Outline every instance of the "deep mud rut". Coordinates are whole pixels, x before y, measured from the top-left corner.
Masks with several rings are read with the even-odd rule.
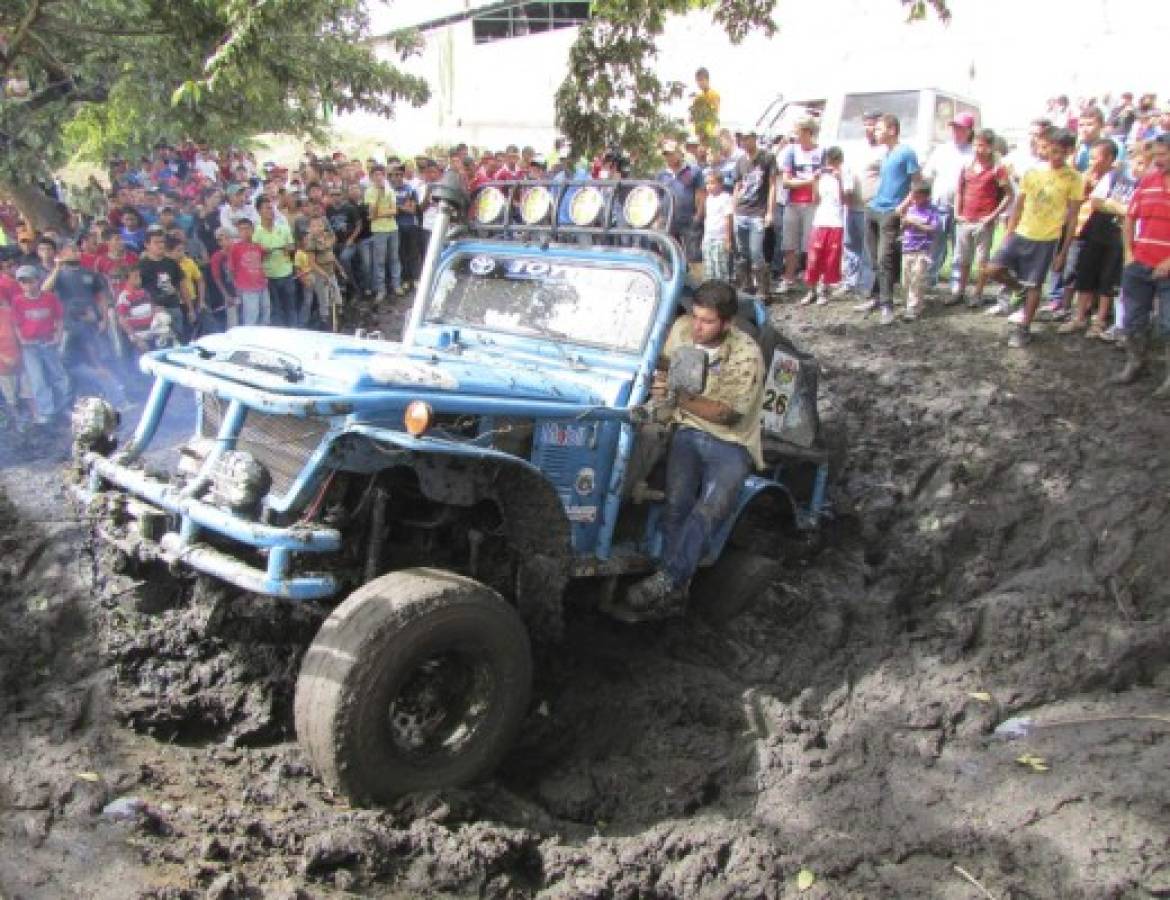
[[[7,497],[0,512],[0,896],[13,897],[389,896],[646,898],[701,897],[1170,897],[1170,410],[1145,401],[1153,385],[1101,390],[1121,354],[1080,340],[1042,337],[1026,355],[1002,351],[998,326],[965,312],[883,331],[835,308],[810,313],[776,310],[782,325],[823,360],[823,414],[848,428],[849,460],[832,487],[838,516],[825,549],[729,625],[713,628],[696,619],[637,629],[609,622],[583,606],[570,610],[566,644],[543,661],[526,733],[493,782],[472,789],[406,798],[389,810],[353,810],[321,788],[290,737],[289,699],[300,646],[313,632],[315,611],[214,596],[179,596],[162,580],[143,588],[104,573],[82,523],[70,522],[54,447],[33,448],[0,475]],[[1005,719],[1031,717],[1031,733],[1010,741],[992,733]],[[140,801],[121,819],[101,810],[118,797]],[[802,868],[816,876],[811,888],[797,887]]]

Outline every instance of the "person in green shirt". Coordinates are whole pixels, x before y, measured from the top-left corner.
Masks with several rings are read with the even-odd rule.
[[[267,278],[272,311],[272,324],[294,327],[301,327],[305,324],[299,321],[296,281],[294,277],[292,255],[296,248],[288,223],[276,221],[275,208],[270,197],[262,196],[255,202],[260,221],[255,229],[253,240],[264,249],[263,270]]]
[[[395,297],[402,296],[396,195],[394,189],[388,184],[385,166],[376,163],[371,170],[371,183],[364,196],[370,222],[370,235],[366,242],[364,261],[370,274],[370,285],[375,295],[375,303],[386,300],[386,274],[388,265],[390,270],[390,286]]]

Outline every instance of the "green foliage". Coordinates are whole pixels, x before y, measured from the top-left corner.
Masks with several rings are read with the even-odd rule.
[[[576,151],[590,156],[610,145],[619,145],[631,154],[635,167],[644,173],[658,163],[657,143],[662,137],[682,135],[685,122],[669,114],[668,107],[682,97],[688,86],[676,81],[664,82],[656,75],[657,41],[669,16],[704,10],[735,44],[755,30],[771,36],[777,30],[774,18],[776,0],[594,0],[591,22],[581,27],[570,53],[568,74],[555,95],[557,127],[567,136]],[[901,0],[912,20],[926,15],[928,6],[945,21],[951,17],[945,0]],[[710,111],[691,106],[692,120],[699,125]]]
[[[33,86],[27,99],[0,99],[0,179],[25,181],[60,164],[72,152],[94,161],[110,154],[142,152],[161,139],[195,137],[217,142],[240,142],[262,131],[283,131],[317,137],[325,108],[335,113],[360,109],[390,117],[396,102],[424,103],[429,95],[426,83],[375,56],[364,0],[5,0],[0,11],[0,71],[27,77]],[[403,33],[393,43],[402,57],[418,48],[418,35]]]

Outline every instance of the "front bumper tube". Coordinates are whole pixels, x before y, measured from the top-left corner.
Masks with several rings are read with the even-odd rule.
[[[151,551],[161,559],[186,565],[250,592],[296,600],[322,599],[338,593],[338,583],[332,575],[319,573],[289,576],[292,553],[325,553],[338,551],[341,546],[341,535],[337,529],[319,526],[298,525],[279,527],[248,521],[197,499],[183,496],[180,489],[152,478],[140,470],[130,468],[94,453],[88,453],[83,462],[90,477],[88,488],[78,491],[83,500],[92,500],[99,492],[103,481],[114,485],[158,508],[180,517],[180,531],[164,534]],[[267,567],[262,569],[245,563],[197,540],[203,527],[252,548],[267,551]]]

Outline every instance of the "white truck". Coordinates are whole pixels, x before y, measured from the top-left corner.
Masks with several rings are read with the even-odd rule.
[[[979,104],[953,92],[930,88],[841,93],[827,93],[820,97],[789,101],[779,95],[766,107],[755,123],[756,130],[768,135],[791,134],[797,121],[810,115],[820,121],[819,144],[824,147],[837,146],[843,150],[847,162],[851,157],[851,150],[859,151],[865,140],[863,114],[872,111],[894,114],[900,120],[902,140],[914,148],[920,160],[925,160],[933,147],[950,139],[949,123],[960,113],[970,113],[975,117],[976,127],[981,127]]]

